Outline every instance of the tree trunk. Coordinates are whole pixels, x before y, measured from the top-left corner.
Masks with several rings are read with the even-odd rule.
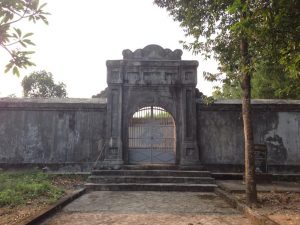
[[[255,177],[255,160],[254,153],[253,132],[251,120],[251,78],[249,70],[250,61],[250,57],[248,51],[248,43],[246,38],[242,38],[240,45],[240,49],[242,57],[242,86],[243,92],[242,107],[242,111],[244,131],[245,153],[245,178],[246,194],[246,198],[247,204],[252,205],[257,203],[257,195]]]

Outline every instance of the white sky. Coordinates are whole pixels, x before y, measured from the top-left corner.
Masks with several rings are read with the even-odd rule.
[[[15,93],[18,97],[22,97],[22,89],[20,84],[24,76],[33,71],[40,70],[45,70],[53,74],[55,82],[61,81],[67,85],[67,89],[68,97],[85,98],[89,98],[93,95],[98,93],[106,87],[106,60],[118,59],[122,59],[122,51],[125,49],[135,50],[144,47],[149,44],[156,44],[160,45],[164,48],[169,48],[172,50],[183,49],[178,40],[185,40],[184,34],[178,23],[173,20],[164,9],[159,8],[153,4],[153,0],[87,0],[83,1],[75,0],[47,0],[48,4],[45,9],[53,15],[48,17],[49,25],[45,25],[41,22],[36,24],[26,23],[21,26],[23,33],[34,32],[32,39],[37,46],[31,48],[37,52],[33,56],[33,61],[38,65],[27,70],[21,70],[21,76],[18,78],[10,73],[4,75],[4,68],[8,61],[6,53],[0,48],[0,96],[4,97]],[[195,56],[185,50],[181,59],[199,61],[198,74],[198,87],[204,94],[211,95],[213,84],[202,79],[202,71],[217,72],[217,63],[213,61],[203,61],[202,56]]]

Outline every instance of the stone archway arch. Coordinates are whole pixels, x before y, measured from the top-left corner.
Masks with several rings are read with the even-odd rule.
[[[176,154],[176,126],[175,121],[171,114],[163,108],[156,106],[149,106],[141,108],[133,114],[129,121],[128,130],[128,140],[127,144],[128,154],[128,164],[175,164]]]
[[[150,45],[132,52],[129,50],[123,50],[123,60],[111,60],[107,61],[107,81],[108,85],[107,118],[107,143],[105,151],[105,160],[109,165],[116,164],[118,165],[130,163],[128,151],[128,128],[130,119],[134,112],[142,107],[149,106],[159,106],[170,112],[174,119],[176,126],[176,156],[175,163],[180,165],[195,164],[199,164],[199,151],[196,139],[196,112],[195,91],[198,61],[181,61],[182,50],[171,51],[170,49],[164,49],[157,45]]]
[[[176,106],[173,101],[169,101],[163,97],[159,99],[155,98],[148,99],[142,98],[136,99],[136,101],[129,101],[123,113],[124,118],[123,119],[123,129],[122,133],[123,137],[123,143],[122,141],[124,151],[123,152],[123,158],[126,164],[130,163],[130,159],[128,149],[128,140],[129,136],[128,131],[129,122],[131,119],[134,113],[138,111],[140,109],[149,106],[155,106],[160,107],[167,111],[172,117],[174,121],[175,125],[175,136],[177,137],[181,135],[181,126],[178,126],[175,124],[180,123],[180,118],[177,116],[178,114],[176,110]],[[175,164],[179,164],[180,163],[180,159],[181,151],[180,153],[181,144],[178,139],[179,138],[176,138],[175,147]],[[155,91],[149,96],[155,95]],[[141,92],[138,89],[137,92]]]
[[[129,120],[133,115],[136,112],[140,109],[145,107],[154,106],[162,108],[168,112],[169,113],[170,113],[174,120],[175,122],[176,120],[176,108],[171,106],[171,105],[173,102],[170,102],[171,104],[166,104],[163,100],[161,101],[157,101],[151,100],[153,101],[147,101],[150,103],[146,103],[144,102],[138,103],[138,101],[133,103],[129,105],[128,110],[129,111],[125,114],[128,115],[125,119]]]

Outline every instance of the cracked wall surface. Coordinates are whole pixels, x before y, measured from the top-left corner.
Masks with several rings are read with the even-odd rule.
[[[104,139],[105,131],[106,104],[98,100],[56,100],[20,99],[0,99],[0,168],[2,163],[19,164],[34,164],[54,166],[56,165],[67,170],[74,168],[77,170],[84,170],[90,167],[99,153],[99,143]]]
[[[54,169],[59,169],[65,171],[88,171],[96,159],[106,136],[106,101],[99,99],[68,99],[62,100],[0,99],[0,167],[32,165],[48,166]],[[243,148],[243,128],[240,102],[223,101],[208,105],[197,103],[197,140],[199,149],[200,161],[213,171],[241,171],[244,159]],[[268,148],[268,163],[271,170],[279,172],[300,172],[300,101],[289,101],[285,102],[279,101],[266,102],[262,101],[253,101],[253,119],[254,141],[258,144],[266,144]]]
[[[197,124],[198,132],[198,142],[200,150],[201,159],[203,163],[208,165],[210,169],[220,171],[243,171],[244,156],[243,123],[241,111],[241,101],[235,101],[223,100],[211,105],[198,104],[198,108],[197,112],[198,118]],[[253,100],[252,109],[252,121],[255,144],[266,144],[268,152],[268,165],[270,171],[279,172],[300,172],[300,101],[266,100]]]

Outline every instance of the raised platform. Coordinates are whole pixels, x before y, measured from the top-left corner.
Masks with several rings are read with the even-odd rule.
[[[174,168],[165,165],[163,166],[146,166],[147,170],[142,166],[126,166],[122,169],[118,170],[96,170],[92,171],[85,186],[86,186],[88,190],[97,191],[101,190],[102,191],[172,191],[201,192],[203,191],[208,192],[212,192],[216,186],[214,178],[211,177],[211,173],[209,171],[191,170],[193,168],[187,168],[190,170],[183,170],[183,168],[174,166]]]

